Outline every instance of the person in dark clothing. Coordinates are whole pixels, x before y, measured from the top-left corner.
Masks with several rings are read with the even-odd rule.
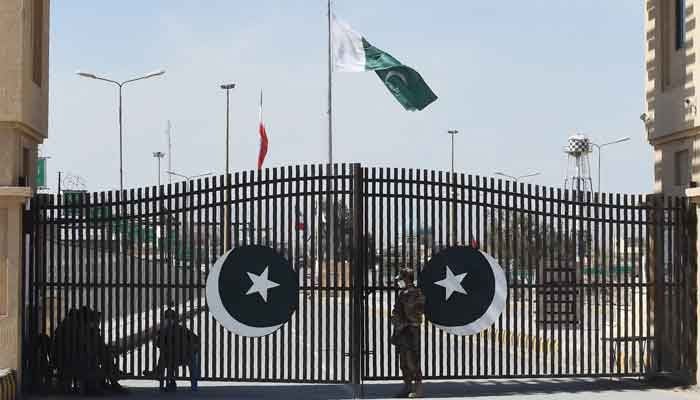
[[[159,380],[159,386],[161,390],[171,391],[176,389],[175,374],[179,366],[185,366],[189,368],[191,384],[192,390],[197,390],[197,382],[199,378],[199,352],[200,344],[198,335],[185,327],[179,324],[177,313],[171,308],[164,312],[160,330],[156,339],[155,345],[160,351],[159,359],[156,366],[155,375]]]
[[[402,390],[396,397],[422,397],[422,375],[420,367],[420,326],[423,320],[425,298],[421,290],[414,285],[414,274],[412,269],[402,268],[395,280],[400,289],[397,300],[391,315],[391,320],[393,327],[393,331],[390,341],[396,347],[399,354],[399,361],[404,383]]]
[[[66,391],[76,388],[85,394],[101,394],[104,389],[119,391],[125,390],[118,382],[119,375],[122,374],[117,365],[115,354],[105,342],[99,326],[101,314],[84,305],[78,309],[71,309],[65,318],[58,325],[54,332],[51,351],[51,358],[58,372],[59,385]]]

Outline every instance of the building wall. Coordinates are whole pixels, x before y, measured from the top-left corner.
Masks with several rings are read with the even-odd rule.
[[[49,56],[49,0],[1,0],[0,5],[0,69],[0,186],[35,186],[37,147],[48,135],[48,108],[49,86],[48,78]]]
[[[696,43],[700,43],[700,32],[696,28],[696,15],[700,0],[646,0],[645,29],[647,46],[645,59],[647,72],[646,89],[647,140],[655,148],[654,191],[675,195],[684,195],[684,190],[694,182],[700,182],[700,158],[697,153],[700,128],[697,118],[698,100],[696,89],[699,78],[695,72],[696,66]],[[675,7],[681,3],[682,16],[679,20]],[[676,37],[678,27],[682,36]],[[687,158],[682,157],[684,149],[687,153]]]

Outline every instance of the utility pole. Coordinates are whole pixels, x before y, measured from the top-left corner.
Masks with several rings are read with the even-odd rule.
[[[457,212],[456,179],[454,165],[454,137],[460,132],[457,130],[448,130],[448,133],[451,137],[451,171],[452,195],[451,193],[452,200],[452,204],[451,211],[452,215],[451,226],[451,241],[453,245],[457,245]]]
[[[236,84],[235,83],[221,84],[220,88],[226,91],[226,141],[225,145],[226,147],[225,151],[226,157],[225,167],[226,171],[226,182],[229,182],[230,169],[229,158],[229,146],[230,142],[229,125],[229,119],[230,91],[235,88]],[[230,215],[230,188],[226,188],[225,193],[224,222],[224,251],[228,251],[230,247],[231,216]]]
[[[172,156],[173,152],[172,151],[171,130],[171,123],[168,119],[167,124],[166,132],[168,143],[168,171],[172,171]],[[172,174],[169,174],[169,184],[172,184]]]

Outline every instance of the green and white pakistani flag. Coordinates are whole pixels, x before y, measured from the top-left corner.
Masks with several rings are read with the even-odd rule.
[[[352,29],[348,24],[332,15],[331,29],[332,33],[332,50],[335,71],[348,72],[374,71],[393,95],[405,109],[411,111],[422,110],[438,98],[425,82],[417,71],[401,63],[389,54],[373,46],[361,35]]]

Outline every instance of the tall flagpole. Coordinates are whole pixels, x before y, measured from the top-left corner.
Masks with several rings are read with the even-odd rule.
[[[331,20],[331,0],[328,0],[327,5],[328,3],[328,159],[329,167],[333,164],[333,160],[332,125],[332,65]]]
[[[336,272],[336,266],[334,258],[335,248],[334,231],[335,225],[336,205],[332,197],[334,180],[332,179],[333,165],[333,147],[332,134],[333,128],[332,105],[332,31],[331,0],[327,0],[328,10],[328,158],[327,177],[328,175],[327,185],[328,195],[326,201],[326,210],[330,211],[327,216],[328,240],[329,253],[326,261],[328,267],[331,271]]]

